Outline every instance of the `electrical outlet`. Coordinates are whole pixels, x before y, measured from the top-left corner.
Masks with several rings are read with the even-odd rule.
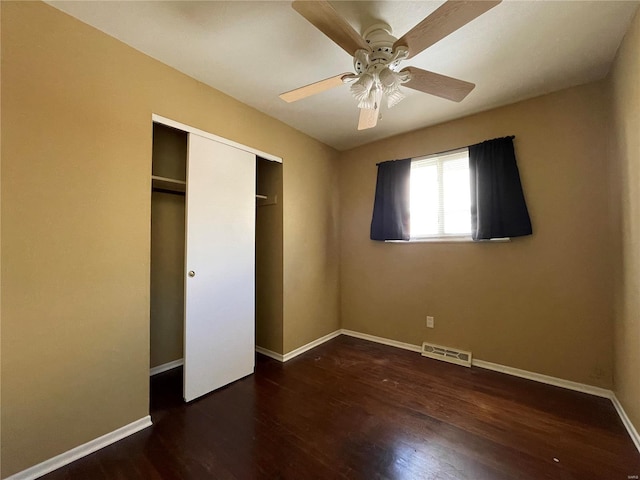
[[[426,324],[427,328],[434,328],[434,317],[430,316],[427,316],[426,319]]]

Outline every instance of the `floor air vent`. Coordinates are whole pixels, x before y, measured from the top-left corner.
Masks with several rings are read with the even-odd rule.
[[[431,358],[468,367],[471,367],[472,353],[469,352],[441,346],[424,342],[422,346],[422,355]]]

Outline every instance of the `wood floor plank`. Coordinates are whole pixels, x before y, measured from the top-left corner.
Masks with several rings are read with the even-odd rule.
[[[42,478],[49,480],[123,479],[168,480],[336,479],[539,480],[595,480],[626,479],[640,474],[640,456],[609,400],[477,368],[465,368],[428,359],[418,354],[342,335],[284,364],[263,356],[257,356],[256,373],[189,404],[182,403],[181,368],[153,377],[151,410],[153,426]]]

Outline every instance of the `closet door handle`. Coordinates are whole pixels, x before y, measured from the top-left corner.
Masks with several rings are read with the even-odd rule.
[[[195,271],[192,270],[188,272],[188,276],[190,277],[194,277],[195,275]]]

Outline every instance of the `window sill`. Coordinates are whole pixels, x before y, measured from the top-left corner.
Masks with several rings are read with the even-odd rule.
[[[386,240],[385,243],[398,243],[402,244],[419,243],[499,243],[510,242],[510,238],[499,238],[487,240],[481,240],[475,241],[469,236],[453,236],[449,237],[426,237],[412,238],[408,241],[402,240]]]

